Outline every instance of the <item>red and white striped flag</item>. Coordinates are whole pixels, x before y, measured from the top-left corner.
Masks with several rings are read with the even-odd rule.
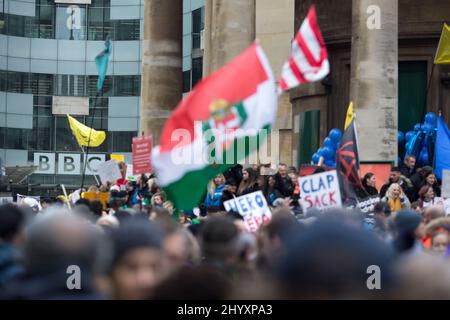
[[[329,66],[328,55],[323,38],[317,23],[317,18],[314,6],[311,6],[308,14],[295,38],[292,43],[291,55],[286,63],[284,64],[279,82],[279,92],[285,91],[304,83],[318,81],[322,79],[328,75],[330,67]]]

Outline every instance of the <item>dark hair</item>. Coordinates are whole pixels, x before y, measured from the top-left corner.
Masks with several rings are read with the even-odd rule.
[[[75,203],[75,205],[86,205],[88,208],[90,205],[90,201],[88,199],[82,198],[78,200]]]
[[[383,214],[387,217],[389,217],[391,214],[391,209],[389,204],[385,202],[381,201],[381,202],[376,203],[373,210],[375,214]]]
[[[246,181],[242,180],[239,185],[237,192],[239,194],[240,194],[246,189],[256,183],[257,176],[253,168],[249,167],[247,168],[245,168],[241,171],[247,171],[249,176],[247,180]]]
[[[9,242],[19,233],[23,226],[25,221],[25,214],[22,209],[13,204],[9,204],[0,205],[0,239]]]
[[[375,175],[371,172],[369,172],[365,174],[361,182],[362,182],[363,187],[366,188],[368,187],[367,182],[367,180],[373,177]]]
[[[220,264],[225,264],[227,259],[231,256],[237,255],[237,242],[239,234],[237,228],[234,223],[227,219],[222,217],[212,217],[206,221],[201,231],[200,238],[200,242],[205,260],[213,261]]]
[[[392,167],[390,171],[393,172],[401,172],[401,171],[399,167]]]
[[[98,200],[93,200],[90,204],[90,209],[94,215],[100,217],[102,215],[103,207],[102,202]]]

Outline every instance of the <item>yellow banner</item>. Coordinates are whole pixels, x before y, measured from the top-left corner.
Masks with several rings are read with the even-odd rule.
[[[350,125],[354,115],[353,112],[353,102],[349,102],[351,103],[349,104],[346,116],[344,130],[346,130]]]
[[[436,54],[434,63],[438,65],[449,64],[450,64],[450,26],[448,26],[445,22],[443,29],[440,40],[438,48]]]
[[[71,116],[67,115],[70,127],[80,146],[97,147],[102,144],[106,137],[105,131],[97,131],[86,126],[75,119]]]

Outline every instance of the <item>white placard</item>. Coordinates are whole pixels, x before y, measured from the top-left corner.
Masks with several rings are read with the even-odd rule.
[[[299,177],[299,184],[301,195],[301,201],[303,212],[306,212],[312,208],[323,210],[334,208],[339,208],[342,206],[342,202],[336,170],[334,170],[303,177]]]
[[[63,115],[89,115],[89,97],[77,97],[57,96],[53,96],[52,109],[52,114]]]
[[[450,198],[450,170],[443,170],[442,173],[442,183],[441,196],[444,198]]]
[[[98,165],[97,168],[98,174],[100,177],[102,183],[111,182],[115,182],[122,177],[117,162],[114,160],[110,160],[105,162]]]
[[[80,154],[59,154],[58,157],[58,174],[74,175],[78,175],[80,174],[81,166]]]
[[[250,193],[224,202],[224,206],[226,211],[235,211],[240,213],[244,218],[244,223],[247,228],[250,232],[256,232],[260,226],[269,222],[272,216],[270,209],[262,192],[260,191]]]
[[[98,172],[97,168],[99,164],[104,163],[106,159],[106,155],[104,154],[89,154],[87,158],[88,160],[88,162],[86,168],[86,175],[91,175],[98,174]]]
[[[34,153],[34,166],[37,166],[37,170],[33,173],[42,174],[55,174],[55,154],[53,153]]]

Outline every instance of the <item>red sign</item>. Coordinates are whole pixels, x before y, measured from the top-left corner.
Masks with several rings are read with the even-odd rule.
[[[150,173],[152,169],[151,164],[152,136],[140,136],[138,137],[134,137],[132,143],[133,161],[132,159],[133,169],[133,175],[141,174]]]

